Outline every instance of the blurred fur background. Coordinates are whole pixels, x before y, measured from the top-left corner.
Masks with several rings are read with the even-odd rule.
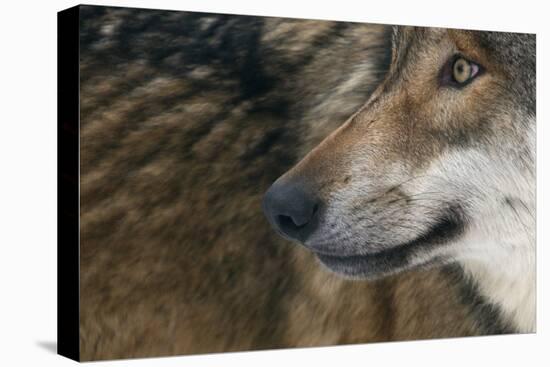
[[[382,25],[259,17],[82,6],[80,23],[81,171],[81,278],[80,329],[81,359],[86,360],[329,345],[485,334],[491,332],[489,326],[476,324],[468,306],[480,302],[466,281],[452,268],[405,274],[374,282],[344,280],[322,268],[309,252],[276,236],[261,212],[261,197],[271,183],[361,106],[384,76],[390,56],[389,29]]]

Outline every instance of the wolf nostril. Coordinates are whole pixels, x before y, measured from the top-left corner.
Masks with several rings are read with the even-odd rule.
[[[277,217],[277,221],[279,226],[283,231],[283,232],[287,233],[295,231],[308,224],[308,221],[304,222],[302,221],[297,223],[292,217],[284,215],[278,215]]]

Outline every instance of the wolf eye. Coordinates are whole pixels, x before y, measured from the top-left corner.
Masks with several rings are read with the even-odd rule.
[[[457,87],[461,87],[467,84],[477,76],[479,75],[482,69],[477,63],[470,61],[465,58],[461,56],[456,56],[451,59],[449,63],[444,67],[442,75],[442,83],[445,85],[451,85]]]
[[[469,63],[466,59],[462,58],[458,58],[453,65],[453,76],[454,80],[458,83],[463,83],[473,76],[473,70],[475,66]]]

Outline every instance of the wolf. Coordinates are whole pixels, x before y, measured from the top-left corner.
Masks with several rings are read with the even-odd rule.
[[[510,332],[490,303],[483,299],[462,272],[452,267],[411,271],[374,280],[350,281],[319,267],[313,253],[276,235],[262,213],[262,198],[269,186],[358,110],[385,78],[391,61],[391,27],[381,25],[280,18],[90,6],[80,6],[80,358],[88,360],[159,356],[465,336]]]
[[[267,218],[279,234],[306,247],[329,270],[348,278],[370,280],[415,269],[453,266],[472,285],[472,289],[485,304],[472,304],[473,308],[492,307],[493,313],[479,312],[477,316],[483,324],[498,324],[511,332],[531,333],[536,331],[535,252],[535,197],[536,39],[534,34],[524,34],[397,26],[392,29],[392,57],[386,77],[364,104],[348,120],[273,184],[264,196],[263,205]]]

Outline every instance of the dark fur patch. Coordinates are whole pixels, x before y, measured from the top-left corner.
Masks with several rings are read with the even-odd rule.
[[[461,302],[468,306],[472,319],[475,320],[482,334],[486,335],[509,334],[518,332],[504,319],[498,306],[490,302],[480,295],[478,288],[474,281],[466,276],[459,265],[450,265],[443,268],[443,273],[454,283],[459,285],[459,294]]]

